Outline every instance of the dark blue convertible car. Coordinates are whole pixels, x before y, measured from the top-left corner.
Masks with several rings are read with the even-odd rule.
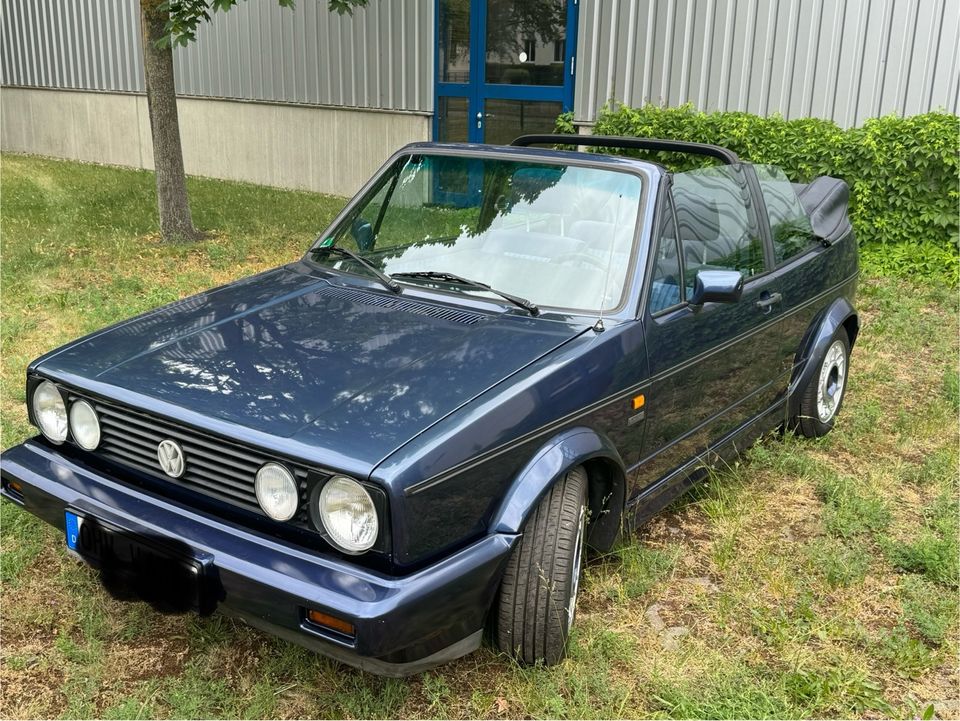
[[[229,613],[259,628],[373,672],[408,674],[468,653],[479,645],[486,628],[497,647],[525,662],[556,663],[564,654],[586,548],[608,549],[620,533],[649,518],[697,480],[705,466],[779,427],[811,437],[829,432],[840,409],[859,323],[853,303],[859,266],[843,182],[829,178],[793,185],[777,167],[746,164],[722,147],[654,140],[584,137],[599,153],[535,148],[569,141],[569,137],[525,136],[509,147],[429,144],[408,145],[391,158],[300,260],[129,319],[53,351],[29,365],[26,382],[30,420],[42,433],[2,454],[2,496],[62,530],[67,548],[97,568],[109,590],[143,597],[161,609]],[[611,152],[622,149],[685,154],[686,173]]]

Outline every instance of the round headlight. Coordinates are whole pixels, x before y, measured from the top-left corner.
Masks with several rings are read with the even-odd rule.
[[[61,444],[66,440],[68,427],[67,412],[65,404],[57,387],[51,381],[43,381],[35,388],[32,400],[34,416],[42,432],[47,439],[56,444]]]
[[[323,487],[319,496],[319,514],[324,528],[332,541],[346,551],[356,553],[365,551],[372,547],[376,541],[378,533],[378,519],[376,510],[370,495],[357,481],[341,476],[334,476]]]
[[[263,511],[271,518],[278,521],[285,521],[290,519],[295,515],[299,505],[299,494],[296,482],[292,473],[283,466],[277,463],[270,462],[261,467],[256,475],[255,485],[256,497]]]
[[[80,399],[71,405],[69,413],[69,425],[74,441],[85,450],[95,450],[100,442],[100,424],[96,413],[90,403]]]

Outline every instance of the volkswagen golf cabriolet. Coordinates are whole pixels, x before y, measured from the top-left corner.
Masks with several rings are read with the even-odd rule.
[[[859,322],[853,303],[859,267],[843,181],[825,177],[794,185],[777,167],[748,164],[723,147],[669,141],[594,137],[577,138],[603,153],[534,147],[570,142],[569,136],[524,136],[509,147],[420,143],[399,149],[299,260],[148,312],[53,350],[30,364],[25,377],[29,418],[40,434],[1,454],[2,496],[63,531],[66,548],[98,569],[108,589],[127,588],[161,608],[229,613],[263,630],[364,669],[391,676],[413,673],[473,651],[487,629],[494,645],[525,663],[561,660],[574,617],[585,548],[609,549],[618,536],[648,519],[702,476],[704,468],[778,427],[814,438],[831,430],[842,403]],[[661,164],[609,151],[683,153],[703,161],[694,171],[670,172]]]

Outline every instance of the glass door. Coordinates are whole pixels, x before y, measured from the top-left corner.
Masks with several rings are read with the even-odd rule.
[[[578,0],[438,0],[437,12],[436,105],[434,136],[437,141],[508,144],[520,134],[552,132],[557,115],[572,108],[573,97]]]
[[[467,142],[472,140],[470,117],[474,102],[474,87],[471,81],[476,74],[473,57],[475,49],[471,39],[476,37],[477,32],[471,0],[437,0],[437,36],[435,61],[436,75],[436,89],[434,124],[434,139],[444,142]]]

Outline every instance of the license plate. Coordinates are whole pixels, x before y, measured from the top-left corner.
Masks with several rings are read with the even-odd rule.
[[[110,593],[121,600],[139,599],[150,603],[160,610],[174,613],[195,610],[201,613],[209,613],[212,609],[205,563],[192,556],[188,547],[174,539],[147,536],[135,533],[89,515],[69,510],[65,511],[65,531],[67,547],[100,572],[101,581]]]

